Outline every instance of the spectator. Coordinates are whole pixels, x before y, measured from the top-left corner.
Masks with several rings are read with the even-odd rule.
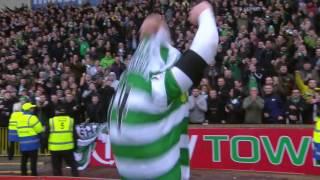
[[[250,95],[244,99],[242,106],[245,111],[245,115],[244,122],[250,124],[261,124],[262,122],[262,114],[264,106],[264,100],[259,96],[258,95],[258,89],[255,87],[251,87],[250,90]]]
[[[86,110],[87,116],[88,117],[86,121],[88,122],[101,123],[103,122],[103,114],[105,111],[105,109],[102,109],[102,105],[100,101],[99,96],[97,94],[93,94],[91,98],[91,103],[88,105]]]
[[[307,81],[307,85],[305,85],[303,80],[299,71],[296,71],[295,74],[295,81],[297,86],[301,92],[304,99],[305,99],[306,103],[303,113],[302,120],[303,118],[303,123],[307,124],[311,124],[314,122],[314,118],[315,108],[317,103],[317,99],[316,97],[317,93],[316,89],[317,83],[314,79],[310,79]]]
[[[186,14],[192,5],[191,1],[158,2],[150,1],[104,1],[95,8],[89,6],[75,7],[59,7],[52,4],[43,9],[31,10],[24,8],[13,10],[4,10],[0,15],[0,91],[1,97],[7,96],[6,100],[0,99],[1,126],[6,126],[7,114],[11,112],[12,104],[18,100],[20,96],[27,96],[34,101],[36,97],[58,95],[59,104],[71,97],[66,92],[70,90],[79,109],[80,118],[85,118],[82,114],[85,110],[84,106],[91,102],[91,93],[84,97],[83,93],[93,90],[93,94],[100,93],[102,82],[111,72],[115,72],[118,81],[139,42],[138,32],[144,16],[152,12],[160,12],[167,18],[171,33],[173,44],[182,52],[189,47],[194,36],[195,28],[186,21]],[[284,104],[289,103],[291,97],[286,101],[296,83],[306,103],[302,114],[303,123],[313,123],[317,100],[317,87],[320,83],[319,73],[320,65],[319,11],[319,3],[310,2],[282,1],[226,1],[219,0],[215,2],[220,36],[220,43],[214,63],[204,72],[204,76],[208,81],[208,87],[213,87],[217,90],[219,102],[217,118],[222,122],[226,122],[226,113],[224,108],[229,98],[229,90],[234,87],[243,94],[247,95],[252,84],[257,84],[258,92],[262,94],[263,81],[268,77],[268,83],[272,81],[273,91],[280,96]],[[294,73],[298,69],[301,73],[299,81],[292,81],[299,78]],[[220,77],[224,78],[223,88],[217,84],[222,81]],[[201,85],[203,91],[211,89]],[[54,108],[50,99],[49,107]]]
[[[225,79],[226,86],[228,89],[232,89],[234,86],[234,80],[236,80],[232,77],[233,75],[233,74],[231,70],[225,69],[224,74],[224,81]],[[240,77],[237,77],[237,79],[240,79]]]
[[[237,124],[242,123],[242,109],[241,104],[242,106],[242,100],[240,95],[236,93],[234,89],[231,89],[229,93],[229,98],[227,102],[225,107],[225,111],[227,115],[227,119],[226,122],[230,124]]]
[[[206,78],[208,79],[209,83],[209,84],[211,87],[215,87],[216,85],[215,80],[216,82],[216,78],[219,72],[218,73],[219,69],[215,64],[210,64],[212,65],[209,65],[204,73]]]
[[[97,71],[97,67],[94,63],[94,60],[92,59],[91,58],[89,55],[86,55],[86,74],[91,75],[89,76],[94,77],[97,73],[98,69]]]
[[[273,48],[273,46],[272,42],[268,40],[269,41],[266,41],[265,47],[263,51],[262,52],[261,56],[256,59],[258,59],[258,63],[262,69],[265,76],[269,76],[274,74],[274,69],[271,63],[271,62],[275,60],[277,56],[276,52]]]
[[[71,71],[74,75],[76,80],[77,83],[78,81],[79,83],[80,79],[85,71],[85,66],[80,62],[79,57],[79,56],[75,54],[76,55],[74,55],[69,59],[71,59],[71,63],[70,67]]]
[[[0,99],[0,127],[8,127],[9,119],[11,112],[12,114],[12,110],[14,102],[14,101],[11,96],[10,92],[6,91],[5,90],[3,99]]]
[[[102,58],[100,62],[100,64],[103,68],[107,68],[111,67],[111,66],[115,61],[112,57],[110,52],[108,50],[105,54],[105,57]]]
[[[206,118],[210,124],[212,124],[221,123],[217,120],[221,118],[218,118],[218,104],[217,91],[215,90],[210,90],[207,100],[207,102],[208,110],[206,114]]]
[[[207,104],[206,100],[204,96],[200,94],[199,89],[193,87],[192,94],[189,98],[190,114],[190,122],[196,124],[201,124],[205,122],[205,114],[207,111]]]
[[[126,68],[125,64],[124,63],[120,61],[120,57],[118,56],[115,57],[115,62],[111,65],[110,70],[110,72],[114,72],[116,75],[116,77],[119,81],[120,76],[124,71]]]
[[[242,81],[238,80],[235,80],[234,83],[234,90],[236,94],[242,98],[244,98],[245,94],[245,90],[243,86]]]
[[[288,99],[286,106],[286,113],[287,123],[292,124],[298,124],[302,123],[302,113],[305,107],[305,102],[300,93],[298,89],[293,89],[292,92],[291,96]]]
[[[111,87],[112,83],[108,78],[105,78],[103,81],[102,85],[98,92],[101,98],[102,109],[106,112],[108,108],[111,101],[113,94],[114,96],[115,90],[112,86]],[[105,120],[107,119],[105,118],[109,116],[108,115],[107,113],[103,113],[103,115],[102,119]]]
[[[41,95],[37,98],[36,99],[36,106],[35,113],[40,121],[44,127],[48,127],[48,122],[50,115],[50,106],[49,101],[48,101],[46,96],[45,95]]]
[[[206,114],[206,118],[210,124],[220,123],[218,115],[218,109],[219,99],[218,99],[216,90],[210,90],[207,100],[207,104],[208,110]]]
[[[227,117],[225,109],[226,103],[229,97],[229,91],[230,89],[226,86],[225,79],[221,77],[217,79],[217,92],[219,99],[218,113],[219,113],[218,117],[220,118],[221,123],[226,123]]]
[[[312,72],[312,79],[313,79],[317,82],[317,86],[319,84],[320,80],[320,63],[316,65]]]
[[[315,56],[312,61],[313,62],[317,65],[319,65],[320,63],[320,47],[318,48],[317,48],[315,52]]]
[[[108,76],[108,80],[111,81],[111,87],[115,88],[113,89],[116,90],[117,89],[119,82],[117,79],[116,74],[117,73],[111,72],[110,72]]]
[[[279,84],[278,79],[275,77],[267,76],[265,79],[264,85],[269,85],[273,87],[273,93],[277,95],[281,95]],[[264,93],[263,94],[264,96]]]
[[[280,66],[279,70],[279,74],[278,78],[279,82],[278,86],[280,95],[281,96],[284,101],[286,97],[292,89],[294,84],[294,77],[290,74],[289,74],[288,70],[287,65],[284,64]]]
[[[97,88],[95,84],[96,83],[91,82],[85,89],[83,89],[82,97],[83,101],[83,103],[87,105],[90,102],[93,95],[98,93]]]
[[[76,102],[74,95],[70,93],[69,93],[67,94],[66,95],[65,102],[63,103],[65,108],[66,112],[67,115],[74,119],[75,124],[78,124],[82,122],[80,118],[80,110],[78,102]]]
[[[302,80],[305,82],[311,79],[312,79],[312,66],[311,62],[307,61],[306,60],[303,64],[303,68],[300,72]]]
[[[203,95],[207,100],[209,93],[209,92],[211,89],[208,85],[204,84],[202,85],[200,85],[200,94]]]
[[[55,108],[56,107],[62,104],[62,102],[60,102],[57,95],[56,94],[52,94],[50,98],[49,106],[50,112],[50,116],[49,116],[50,118],[54,116]]]
[[[285,123],[284,114],[284,105],[282,101],[279,96],[278,96],[273,93],[273,86],[271,85],[265,85],[264,88],[264,94],[265,92],[264,99],[264,107],[263,111],[264,121],[265,123],[278,124],[283,124]]]
[[[224,74],[225,78],[229,79],[233,79],[237,80],[241,79],[241,67],[242,63],[240,59],[240,57],[238,57],[235,55],[234,55],[230,57],[226,57],[225,63],[225,67],[229,68],[224,71]],[[228,80],[227,82],[229,82]]]
[[[244,86],[248,89],[250,86],[251,88],[251,83],[257,84],[255,86],[259,87],[258,88],[259,93],[261,90],[263,76],[262,72],[258,71],[256,65],[254,64],[249,64],[249,68],[245,74],[244,80],[243,80],[245,85],[247,86]]]

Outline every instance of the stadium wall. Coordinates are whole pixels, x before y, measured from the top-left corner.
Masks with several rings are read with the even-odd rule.
[[[320,175],[320,164],[316,164],[313,158],[313,141],[312,136],[313,130],[313,126],[297,125],[225,125],[223,126],[217,125],[207,126],[189,126],[189,137],[190,141],[189,148],[190,149],[189,156],[191,160],[191,169],[204,169],[208,170],[212,169],[227,170],[251,171],[262,172],[273,172],[293,174]],[[110,141],[103,143],[98,140],[95,151],[92,153],[90,166],[101,166],[114,167],[115,165],[110,146]]]
[[[2,180],[6,180],[10,179],[15,180],[105,180],[101,178],[93,178],[77,177],[60,177],[54,176],[56,177],[44,176],[36,176],[38,177],[30,176],[25,176],[21,177],[17,176],[0,176],[0,179]]]
[[[90,5],[95,6],[96,6],[102,2],[102,0],[31,0],[31,5],[32,9],[35,9],[45,7],[49,4],[55,4],[59,6],[64,6],[69,5],[76,6],[80,6],[86,3],[90,3]]]
[[[246,171],[269,172],[276,172],[292,174],[320,175],[320,164],[316,164],[313,158],[313,141],[312,137],[313,129],[313,125],[265,125],[209,125],[205,126],[201,125],[189,125],[189,137],[190,141],[189,148],[190,149],[189,156],[191,160],[191,169],[204,169],[235,170]],[[89,166],[96,166],[115,167],[115,162],[112,154],[110,140],[107,134],[104,142],[97,140],[95,148],[91,155]],[[6,128],[0,128],[0,155],[6,155],[7,133]]]
[[[31,8],[31,0],[1,0],[0,3],[0,10],[2,9],[11,8],[9,9],[19,8],[23,6],[28,6],[26,7]]]

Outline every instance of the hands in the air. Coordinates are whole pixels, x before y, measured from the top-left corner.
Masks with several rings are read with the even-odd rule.
[[[140,37],[150,36],[151,35],[157,33],[160,27],[163,26],[167,27],[167,25],[165,21],[160,14],[152,14],[148,16],[147,16],[142,25],[140,29]],[[205,2],[202,2],[193,7],[189,13],[189,18],[188,18],[191,23],[195,25],[198,24],[198,19],[202,12],[208,9],[212,9],[212,6],[207,1],[203,1]]]

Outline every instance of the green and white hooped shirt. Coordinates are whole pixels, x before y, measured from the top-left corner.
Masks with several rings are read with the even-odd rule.
[[[119,172],[123,178],[136,179],[172,179],[172,177],[181,177],[181,170],[189,172],[188,145],[188,134],[187,136],[188,116],[187,97],[177,83],[170,69],[154,75],[150,69],[146,74],[146,67],[141,67],[144,65],[140,60],[139,64],[130,63],[128,70],[122,77],[110,108],[111,115],[110,122],[110,131],[112,146],[112,150],[115,156],[117,167]],[[157,49],[160,54],[151,58],[151,61],[159,60],[165,62],[179,57],[180,53],[174,49],[162,47]],[[150,56],[149,51],[152,46],[146,39],[145,42],[141,43],[137,52],[140,52],[139,57],[136,53],[132,61]]]
[[[194,40],[189,51],[181,55],[176,49],[169,45],[168,39],[160,32],[154,37],[146,39],[141,42],[132,59],[127,70],[121,77],[118,88],[109,108],[109,125],[112,148],[115,158],[118,171],[123,179],[162,179],[166,180],[189,179],[190,175],[189,164],[188,141],[187,129],[188,127],[188,118],[187,91],[194,84],[199,83],[204,69],[206,65],[212,62],[218,45],[218,35],[216,26],[212,11],[208,9],[201,14],[199,20],[199,28]]]

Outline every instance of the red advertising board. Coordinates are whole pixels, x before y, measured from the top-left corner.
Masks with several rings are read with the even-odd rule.
[[[294,128],[206,128],[189,128],[190,140],[190,146],[191,168],[198,169],[219,169],[255,171],[274,172],[280,172],[298,174],[305,174],[320,175],[320,166],[317,166],[313,160],[312,149],[312,129]],[[114,162],[111,154],[110,143],[103,144],[98,140],[96,150],[91,160],[91,166],[100,166],[102,165],[114,167]]]
[[[111,167],[115,167],[115,163],[114,158],[111,152],[111,145],[109,137],[109,135],[107,135],[107,139],[106,143],[104,143],[98,140],[96,142],[96,146],[91,156],[90,164],[88,165],[93,166],[102,166]]]
[[[2,176],[1,174],[0,179],[2,180],[6,180],[10,179],[15,180],[104,180],[101,178],[94,178],[78,177],[65,177],[49,176]]]
[[[313,161],[312,150],[312,129],[278,128],[273,129],[269,128],[257,128],[247,129],[243,128],[221,129],[190,129],[191,140],[196,137],[196,142],[192,156],[191,163],[191,168],[218,169],[246,170],[294,173],[309,174],[320,175],[320,167],[316,167]]]

